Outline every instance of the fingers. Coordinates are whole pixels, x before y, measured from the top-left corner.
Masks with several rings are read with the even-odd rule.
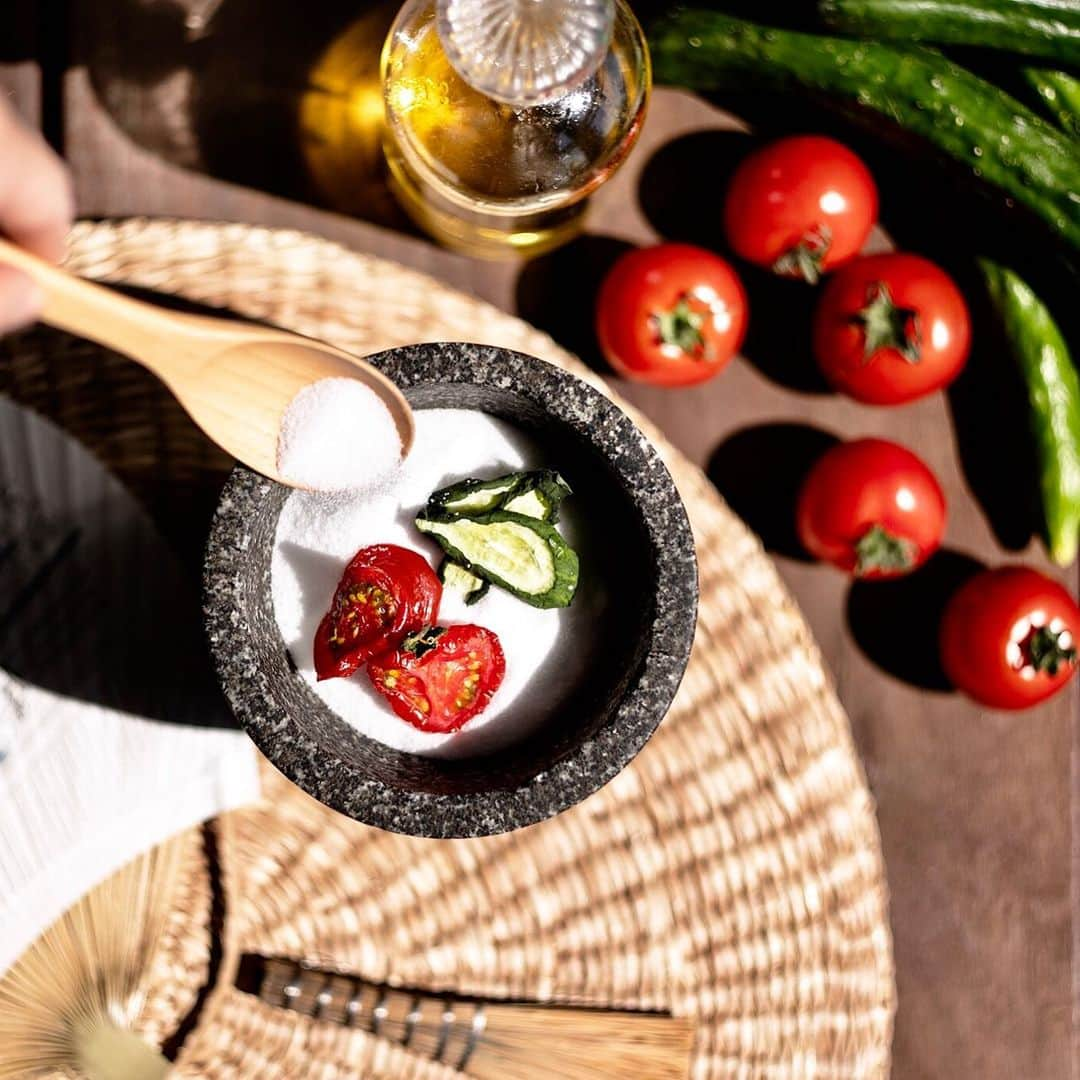
[[[58,260],[64,255],[66,237],[72,223],[74,206],[72,189],[66,168],[37,132],[30,130],[21,123],[7,103],[0,100],[0,232],[18,244],[47,259]]]
[[[56,261],[62,257],[73,216],[73,197],[69,176],[65,167],[40,136],[23,125],[6,102],[0,99],[0,234],[44,258]],[[6,332],[33,320],[41,306],[40,291],[27,276],[7,267],[0,267],[0,332]]]
[[[9,331],[33,321],[40,309],[42,300],[40,290],[29,277],[11,268],[0,266],[0,333]]]

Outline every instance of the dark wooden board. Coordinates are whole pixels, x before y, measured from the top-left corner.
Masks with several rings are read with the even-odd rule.
[[[1024,545],[1028,508],[999,498],[1010,485],[996,470],[1014,439],[984,374],[998,360],[980,355],[961,391],[896,410],[870,410],[819,391],[804,343],[808,293],[751,277],[753,331],[746,352],[720,379],[698,390],[671,392],[619,385],[717,485],[777,554],[778,566],[811,623],[849,714],[878,806],[890,887],[900,1005],[893,1053],[897,1078],[1065,1078],[1074,1058],[1074,931],[1071,752],[1078,733],[1076,692],[1016,717],[985,713],[933,685],[940,677],[931,664],[934,606],[974,559],[990,565],[1019,558],[1046,566],[1037,544]],[[266,160],[265,146],[298,137],[287,119],[310,88],[321,55],[312,38],[366,10],[363,0],[306,5],[231,0],[157,4],[135,0],[75,0],[63,100],[64,148],[75,173],[80,212],[91,216],[145,214],[240,220],[306,229],[426,271],[532,320],[593,360],[587,304],[597,277],[622,247],[668,236],[713,243],[726,161],[744,146],[733,117],[681,92],[657,92],[642,140],[628,166],[595,200],[587,237],[567,251],[532,264],[487,264],[444,252],[404,228],[365,164],[358,165],[353,217],[334,212],[290,159]],[[833,435],[882,434],[916,448],[941,477],[949,499],[948,554],[925,580],[880,590],[851,586],[829,569],[807,564],[792,550],[786,494],[811,454]],[[3,77],[28,116],[37,114],[34,73],[18,62]],[[209,14],[207,25],[177,26],[177,11]],[[230,48],[236,53],[234,79],[222,81]],[[886,225],[906,209],[894,202],[883,209]],[[289,9],[316,12],[303,27]]]

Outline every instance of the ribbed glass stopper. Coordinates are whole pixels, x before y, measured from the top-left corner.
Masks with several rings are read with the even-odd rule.
[[[601,64],[610,46],[614,17],[614,0],[437,0],[438,31],[445,53],[463,79],[481,93],[517,108],[540,104],[558,97],[593,74]]]

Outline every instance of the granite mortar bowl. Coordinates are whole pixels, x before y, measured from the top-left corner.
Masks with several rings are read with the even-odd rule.
[[[537,358],[495,347],[432,343],[395,349],[368,358],[402,388],[415,410],[434,407],[474,408],[514,424],[538,442],[570,483],[595,544],[582,552],[582,574],[601,574],[606,603],[601,632],[581,647],[593,650],[587,676],[541,728],[511,746],[482,757],[447,760],[406,754],[363,736],[334,714],[296,671],[274,620],[270,578],[275,529],[289,490],[241,466],[233,471],[222,493],[208,543],[204,576],[204,609],[209,639],[221,682],[239,721],[273,765],[310,795],[355,820],[397,832],[426,837],[471,837],[495,834],[536,823],[570,807],[604,785],[635,757],[664,717],[687,665],[696,619],[697,571],[692,532],[672,478],[652,446],[619,408],[579,379]]]

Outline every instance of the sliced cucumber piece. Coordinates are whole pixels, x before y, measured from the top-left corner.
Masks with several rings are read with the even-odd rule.
[[[467,481],[457,487],[468,485],[484,485],[484,489],[473,486],[463,494],[453,495],[441,505],[455,515],[466,516],[460,507],[470,502],[479,503],[510,481],[512,485],[502,497],[503,501],[498,509],[535,519],[554,522],[558,517],[558,503],[572,491],[559,474],[550,470],[539,470],[533,472],[510,474],[492,481]],[[449,559],[443,561],[439,572],[444,584],[462,593],[468,606],[476,603],[488,590],[490,583]],[[452,492],[452,488],[434,494],[432,502],[445,493]]]
[[[515,491],[504,500],[500,509],[555,523],[559,516],[559,505],[563,499],[572,493],[569,486],[559,473],[551,470],[540,470],[520,475],[520,481]]]
[[[552,470],[536,470],[509,474],[489,480],[468,479],[439,490],[431,494],[427,507],[455,514],[473,516],[500,509],[552,521],[557,520],[559,503],[572,492],[569,486],[559,473]]]
[[[468,479],[437,491],[430,496],[428,506],[456,514],[481,514],[496,509],[506,497],[517,489],[521,473],[513,473],[490,480]]]
[[[462,594],[466,604],[470,606],[474,604],[487,593],[490,587],[490,582],[474,574],[470,570],[448,558],[444,558],[438,570],[438,575],[444,586]]]
[[[502,505],[502,509],[506,511],[535,519],[546,521],[550,519],[555,508],[539,488],[531,489],[514,494]]]
[[[536,607],[547,608],[569,606],[576,590],[579,572],[578,556],[566,543],[556,529],[546,522],[503,511],[496,511],[475,517],[463,518],[430,510],[416,519],[417,528],[437,540],[452,561]]]

